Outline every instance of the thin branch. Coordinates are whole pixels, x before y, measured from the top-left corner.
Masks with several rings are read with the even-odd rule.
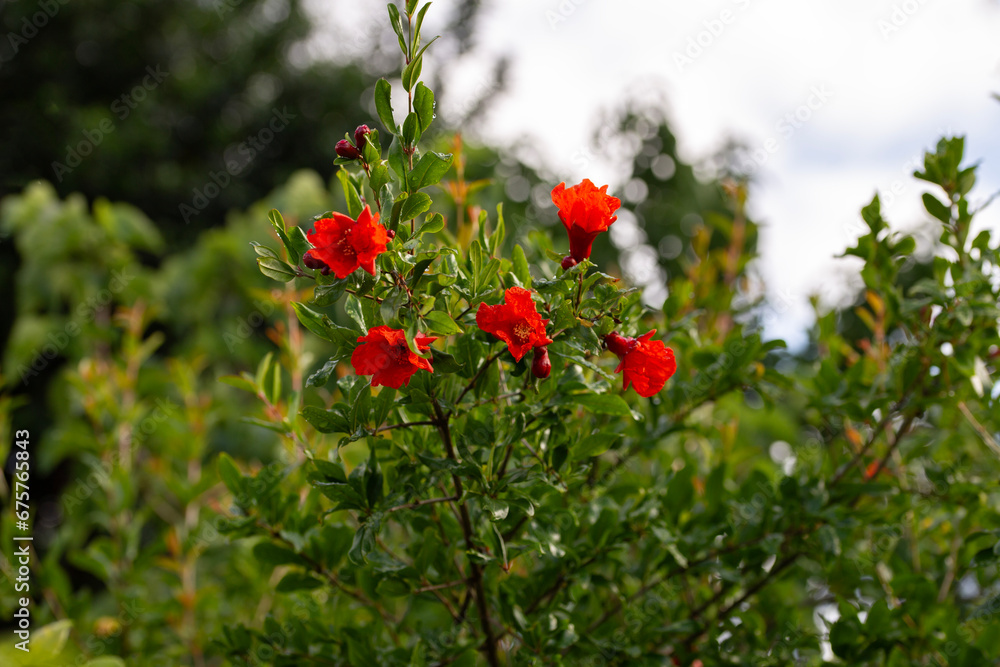
[[[395,424],[382,426],[377,429],[376,433],[402,428],[407,428],[421,426],[432,426],[436,425],[436,421],[429,421],[406,422]]]
[[[440,590],[468,584],[468,581],[464,580],[457,580],[455,581],[433,585],[428,585],[413,591],[416,594]]]
[[[455,401],[454,404],[457,406],[468,392],[472,390],[477,382],[491,364],[505,351],[501,349],[486,359],[475,375],[466,386]],[[449,411],[447,418],[450,418],[454,412],[454,410]]]
[[[454,496],[442,497],[420,500],[405,504],[395,506],[386,510],[386,513],[392,513],[400,510],[413,509],[424,505],[447,502],[457,501],[461,496]]]
[[[482,579],[482,569],[471,553],[477,551],[474,541],[474,532],[466,501],[457,502],[466,547],[469,553],[470,591],[474,591],[481,627],[486,640],[482,648],[490,667],[499,667],[500,663],[496,640],[493,629]],[[447,457],[453,461],[457,460],[452,442],[449,421],[450,415],[444,415],[436,398],[432,398],[432,404],[437,420],[437,426],[444,444]],[[453,472],[452,477],[456,496],[461,498],[464,492],[461,478]],[[475,383],[475,377],[470,385]],[[482,368],[477,376],[482,373]]]
[[[959,409],[983,440],[986,445],[996,454],[1000,457],[1000,445],[992,435],[976,418],[969,409],[964,401],[960,401],[958,404]]]

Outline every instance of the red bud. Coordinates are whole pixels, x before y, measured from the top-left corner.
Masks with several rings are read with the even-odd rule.
[[[302,261],[305,266],[310,269],[318,269],[325,275],[329,275],[330,267],[325,262],[311,255],[311,252],[308,251],[303,254]]]
[[[579,262],[570,255],[565,256],[561,262],[561,266],[564,270],[568,270],[574,266]]]
[[[386,232],[388,240],[390,240],[390,241],[394,239],[396,235],[396,233],[394,230],[388,229]]]
[[[621,358],[628,352],[635,339],[623,336],[616,332],[613,332],[605,336],[604,341],[609,351]]]
[[[532,365],[532,372],[535,377],[539,379],[544,379],[548,378],[551,372],[552,366],[547,350],[547,346],[539,346],[534,348],[534,353]]]
[[[338,156],[347,159],[357,159],[361,158],[361,154],[359,150],[347,140],[343,139],[336,144],[335,150]]]

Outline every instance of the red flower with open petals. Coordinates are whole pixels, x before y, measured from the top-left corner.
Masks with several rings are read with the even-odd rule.
[[[337,278],[345,278],[360,266],[372,276],[375,272],[375,260],[379,254],[385,251],[389,240],[387,231],[379,222],[379,213],[372,214],[367,205],[356,220],[346,215],[334,212],[332,218],[324,218],[316,222],[315,229],[307,234],[308,241],[315,247],[303,256],[304,264],[310,268],[321,268],[325,274],[332,270]]]
[[[553,202],[559,208],[559,216],[569,235],[571,257],[577,262],[590,257],[592,244],[599,233],[606,231],[618,218],[612,214],[621,206],[621,201],[617,198],[606,194],[608,186],[605,185],[598,189],[589,179],[585,179],[579,184],[567,189],[564,182],[554,188],[551,194]]]
[[[615,372],[623,372],[624,390],[632,384],[638,394],[648,398],[661,391],[666,382],[676,372],[676,363],[673,350],[665,346],[662,340],[650,341],[651,337],[656,333],[652,330],[637,339],[622,336],[616,332],[607,335],[605,339],[608,349],[619,357],[620,363]]]
[[[492,306],[481,303],[476,313],[476,324],[482,330],[492,334],[506,343],[515,360],[520,361],[528,351],[537,346],[544,346],[554,342],[547,337],[545,329],[549,320],[543,320],[537,311],[529,290],[519,287],[511,287],[505,291],[505,304]]]
[[[351,362],[356,373],[360,375],[373,375],[371,385],[395,388],[408,384],[412,375],[418,370],[433,371],[430,360],[421,357],[409,349],[404,331],[393,329],[383,325],[371,328],[367,335],[357,339],[360,344],[352,353]],[[420,352],[430,350],[429,346],[436,338],[417,333],[415,340]]]

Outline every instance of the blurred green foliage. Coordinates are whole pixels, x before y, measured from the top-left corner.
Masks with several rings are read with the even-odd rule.
[[[491,614],[503,664],[628,665],[985,665],[1000,660],[996,609],[1000,527],[997,491],[997,242],[988,232],[974,233],[969,197],[975,178],[961,139],[945,139],[926,157],[924,206],[940,233],[931,263],[917,262],[914,239],[891,231],[876,199],[861,213],[867,230],[847,253],[862,260],[864,288],[854,309],[818,313],[807,351],[798,357],[761,338],[755,271],[757,228],[744,212],[749,190],[740,179],[704,183],[677,157],[674,136],[658,114],[642,108],[622,111],[607,138],[633,167],[619,230],[596,243],[593,260],[608,271],[665,291],[645,309],[633,293],[624,309],[636,330],[655,327],[677,352],[680,370],[662,394],[650,400],[604,393],[617,378],[597,348],[554,347],[554,375],[513,406],[492,398],[524,367],[485,372],[456,428],[473,538],[442,502],[407,508],[408,502],[449,494],[452,470],[439,439],[415,429],[338,431],[302,417],[324,414],[337,426],[366,406],[385,418],[425,410],[441,376],[374,399],[342,362],[353,341],[324,341],[303,327],[291,303],[307,302],[346,329],[396,316],[386,310],[316,302],[316,286],[300,276],[281,285],[259,275],[250,243],[282,247],[266,220],[271,208],[304,231],[318,213],[350,207],[330,166],[335,141],[373,115],[360,101],[371,80],[358,67],[292,66],[285,55],[307,31],[300,3],[27,3],[4,4],[4,30],[22,35],[24,18],[51,6],[45,25],[2,54],[4,154],[0,159],[0,275],[6,312],[0,374],[0,455],[5,461],[0,541],[13,543],[14,430],[31,432],[32,656],[0,646],[0,662],[18,665],[472,665],[483,661],[482,609]],[[455,155],[426,217],[445,216],[439,236],[464,262],[474,241],[500,255],[521,245],[525,261],[476,278],[489,291],[505,281],[530,279],[554,312],[585,339],[584,326],[563,317],[568,287],[553,258],[567,247],[547,195],[553,183],[504,152],[469,146],[442,130],[424,136],[428,148]],[[285,104],[296,116],[187,227],[170,227],[249,133],[258,133]],[[108,119],[114,127],[60,183],[52,164]],[[171,74],[123,118],[113,105],[161,64]],[[14,564],[5,548],[0,564],[0,608],[7,619],[16,607]],[[471,317],[439,291],[437,310],[472,330]],[[461,571],[469,561],[481,567],[484,608]],[[479,362],[489,341],[472,337],[461,354]],[[502,201],[508,241],[490,247]],[[459,270],[457,262],[430,272],[440,288]],[[510,453],[500,474],[493,454],[499,443]],[[471,369],[436,352],[440,369]],[[459,16],[474,17],[478,2],[465,2]]]

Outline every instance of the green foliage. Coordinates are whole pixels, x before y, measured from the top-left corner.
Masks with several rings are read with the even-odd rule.
[[[995,401],[991,391],[997,348],[997,286],[990,276],[999,259],[988,234],[967,243],[974,168],[961,168],[962,140],[944,140],[919,176],[942,188],[949,204],[925,196],[926,209],[944,226],[933,278],[903,288],[898,279],[916,251],[912,238],[890,231],[876,200],[861,213],[871,231],[846,252],[864,260],[865,305],[857,310],[870,335],[851,343],[839,335],[836,312],[817,318],[815,359],[791,357],[755,330],[756,305],[735,297],[749,277],[755,230],[742,211],[747,192],[736,182],[723,193],[730,208],[691,228],[690,255],[678,257],[661,314],[643,309],[637,293],[587,260],[563,271],[548,239],[529,232],[506,254],[503,216],[443,221],[422,189],[416,110],[396,127],[386,83],[379,83],[376,103],[394,149],[342,167],[341,181],[357,195],[352,218],[370,200],[396,234],[372,276],[356,270],[327,299],[330,277],[296,266],[297,281],[316,284],[314,303],[295,305],[300,323],[327,343],[330,355],[310,383],[322,391],[289,393],[285,403],[305,406],[271,421],[306,457],[247,493],[256,477],[227,472],[236,503],[234,536],[256,539],[262,567],[276,561],[290,568],[279,586],[301,604],[332,604],[342,621],[306,628],[310,642],[284,646],[288,663],[303,659],[303,647],[323,645],[348,665],[377,656],[380,664],[449,663],[542,664],[662,664],[666,655],[684,664],[821,664],[821,640],[848,664],[925,664],[943,654],[963,665],[998,657],[975,607],[989,596],[998,516],[992,491],[974,483],[996,469]],[[540,381],[477,326],[473,312],[515,285],[530,286],[550,323],[552,375]],[[632,336],[653,327],[677,350],[679,372],[659,397],[620,396],[601,337],[615,329]],[[356,338],[383,324],[405,331],[411,351],[418,332],[440,336],[429,355],[435,371],[418,373],[397,389],[378,388],[351,370]],[[263,640],[248,626],[219,643],[230,656],[248,656]],[[400,29],[399,42],[412,77],[403,89],[420,91],[414,48]],[[816,626],[816,609],[832,604],[841,610],[837,622]],[[245,382],[257,395],[267,392],[267,368]],[[466,188],[460,174],[446,192]]]
[[[17,316],[3,355],[0,435],[32,430],[32,478],[69,480],[38,491],[32,576],[33,652],[28,660],[4,644],[3,664],[182,665],[665,665],[985,665],[1000,659],[996,605],[1000,526],[996,486],[998,442],[998,248],[994,236],[975,227],[975,168],[965,165],[963,139],[942,139],[917,176],[931,189],[922,198],[939,243],[923,249],[884,218],[877,197],[860,213],[867,230],[845,254],[860,264],[864,289],[851,311],[818,312],[807,351],[795,355],[760,334],[763,304],[751,300],[757,229],[745,213],[746,184],[700,185],[683,163],[665,180],[661,155],[674,155],[669,130],[632,118],[623,127],[644,139],[633,176],[658,186],[633,207],[650,243],[673,235],[682,248],[660,246],[666,299],[653,311],[626,279],[628,264],[601,237],[590,259],[564,271],[562,227],[534,201],[497,204],[507,178],[539,179],[434,132],[434,94],[419,78],[430,41],[419,34],[426,6],[410,0],[389,11],[405,77],[406,109],[391,109],[388,79],[374,85],[379,127],[328,184],[306,170],[181,253],[170,253],[145,215],[126,205],[60,198],[42,183],[0,203],[0,233],[18,249],[9,306]],[[367,204],[395,234],[370,275],[361,268],[343,279],[306,267],[307,228],[336,209],[356,217]],[[499,304],[513,286],[528,288],[548,326],[551,375],[542,379],[475,323],[479,306]],[[639,335],[654,328],[676,353],[678,373],[651,399],[621,389],[606,334]],[[399,387],[376,386],[351,363],[361,337],[383,324],[403,331],[411,353],[421,333],[438,338],[422,356],[433,364]],[[0,607],[12,612],[11,562],[3,555]],[[0,539],[10,544],[14,518],[0,516]]]

